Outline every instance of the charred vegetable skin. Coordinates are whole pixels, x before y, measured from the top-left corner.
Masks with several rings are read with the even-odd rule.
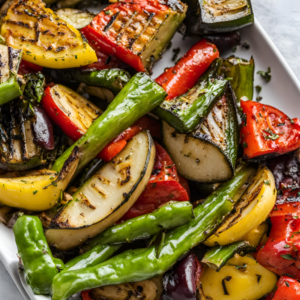
[[[40,0],[15,0],[7,11],[3,19],[3,23],[1,27],[1,35],[5,37],[8,45],[17,49],[23,49],[23,59],[35,64],[46,67],[57,68],[67,68],[78,67],[98,61],[94,51],[83,39],[78,31],[73,27],[69,25],[58,17],[51,9],[45,7],[45,3]]]
[[[101,151],[112,139],[134,123],[135,122],[144,115],[153,109],[162,102],[166,95],[165,91],[160,86],[154,82],[145,73],[138,73],[130,79],[130,80],[109,106],[105,112],[88,128],[87,132],[58,159],[53,166],[53,170],[60,171],[63,165],[63,164],[75,147],[78,147],[81,154],[78,170],[79,171]],[[117,120],[119,126],[115,126]]]
[[[225,90],[228,84],[228,80],[216,79],[215,77],[219,70],[222,64],[222,59],[216,59],[205,73],[201,77],[196,85],[186,93],[171,100],[166,100],[158,107],[154,111],[155,114],[168,123],[179,133],[189,133],[196,128],[197,125],[208,115],[212,108],[224,93]]]
[[[54,277],[58,272],[57,266],[63,267],[63,263],[61,260],[53,258],[52,254],[44,235],[42,224],[38,217],[30,216],[23,216],[18,219],[13,228],[14,233],[19,255],[23,263],[26,280],[35,294],[51,294],[51,285]]]
[[[187,16],[184,22],[185,26],[185,34],[194,36],[212,33],[228,32],[237,30],[254,22],[254,17],[252,9],[251,0],[227,0],[220,2],[216,2],[212,0],[186,0],[184,1],[188,6]]]
[[[185,17],[187,6],[178,0],[169,5],[167,1],[160,2],[156,0],[144,0],[137,3],[133,3],[129,1],[124,1],[111,5],[106,8],[86,27],[82,29],[83,33],[91,43],[95,43],[103,52],[109,55],[112,54],[138,71],[146,71],[150,73],[153,63],[159,59],[171,40],[177,29]]]
[[[188,202],[180,202],[164,206],[151,213],[131,219],[109,228],[98,236],[91,240],[89,244],[83,247],[84,252],[99,244],[110,244],[129,243],[136,240],[149,238],[159,233],[164,230],[166,230],[183,225],[188,222],[193,218],[193,212],[192,205]]]
[[[282,112],[271,106],[251,101],[241,101],[241,107],[243,111],[243,123],[241,129],[241,141],[244,151],[244,158],[254,160],[262,158],[264,159],[271,156],[276,156],[295,150],[300,147],[300,121],[297,119],[291,119]]]
[[[192,221],[182,226],[168,232],[158,248],[152,246],[147,249],[139,249],[127,251],[99,265],[81,270],[64,272],[56,276],[53,282],[52,289],[52,300],[66,300],[71,295],[83,290],[101,286],[144,280],[163,273],[167,270],[181,257],[193,247],[206,239],[221,222],[223,217],[228,214],[244,192],[247,186],[247,182],[256,171],[251,167],[245,165],[237,174],[214,193],[206,199],[204,203],[196,207],[194,211],[195,217]]]

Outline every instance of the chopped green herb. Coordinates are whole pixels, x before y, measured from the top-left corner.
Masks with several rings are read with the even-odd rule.
[[[258,85],[254,88],[256,88],[256,92],[259,93],[260,93],[262,89],[261,86]]]
[[[33,195],[35,195],[38,191],[39,190],[35,190],[34,192],[33,190]]]
[[[180,53],[180,48],[179,47],[174,49],[173,48],[173,52],[174,54],[172,58],[172,61],[176,61],[178,57],[179,51]]]
[[[243,264],[242,266],[237,265],[234,267],[238,270],[242,269],[246,269],[247,268],[247,264]]]
[[[271,135],[264,135],[265,139],[275,140],[279,138],[279,135],[276,134],[271,131],[271,129],[265,129],[263,130],[270,134]]]
[[[106,10],[103,12],[107,15],[110,15],[111,13],[111,11],[110,10]]]
[[[287,243],[284,247],[285,249],[290,248],[290,247]]]
[[[248,146],[248,145],[245,141],[242,145],[243,148],[247,148]]]
[[[286,281],[285,280],[285,285],[288,287],[290,287],[289,283]]]
[[[270,82],[271,78],[271,69],[269,66],[268,69],[265,73],[265,71],[259,71],[256,73],[260,75],[268,82]]]
[[[287,260],[293,260],[293,257],[289,254],[283,254],[285,255],[280,255],[281,257]]]
[[[258,102],[262,100],[264,98],[260,96],[257,96],[256,98],[256,102],[257,100]]]
[[[232,52],[236,52],[237,51],[237,47],[236,46],[232,48]]]
[[[247,50],[251,49],[250,48],[250,44],[248,42],[244,42],[242,45],[242,49],[243,48]]]

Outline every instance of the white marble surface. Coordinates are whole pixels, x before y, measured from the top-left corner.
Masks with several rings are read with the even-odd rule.
[[[300,0],[252,0],[253,5],[256,16],[275,44],[281,52],[288,63],[300,81],[300,34],[299,36],[300,28]],[[0,300],[24,300],[17,289],[9,275],[4,268],[2,263],[0,261]]]

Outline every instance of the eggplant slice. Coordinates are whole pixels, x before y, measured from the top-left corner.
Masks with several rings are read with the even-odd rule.
[[[163,136],[163,141],[169,154],[177,167],[178,172],[186,178],[193,181],[212,183],[221,182],[229,179],[234,175],[239,141],[239,128],[235,103],[235,98],[232,89],[229,87],[226,91],[225,95],[217,102],[208,116],[194,131],[189,134],[179,134],[170,126],[164,121],[162,126]]]
[[[100,233],[120,219],[136,201],[144,189],[150,177],[153,168],[155,156],[155,149],[153,141],[149,133],[145,131],[143,131],[131,139],[123,150],[111,161],[106,164],[93,176],[73,194],[73,200],[63,207],[54,218],[51,223],[45,234],[49,245],[61,250],[68,250],[80,245],[90,238],[94,237]]]

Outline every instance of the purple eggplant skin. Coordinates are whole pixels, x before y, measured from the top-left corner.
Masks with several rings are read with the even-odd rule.
[[[36,118],[34,122],[32,122],[32,126],[34,138],[34,142],[46,150],[53,150],[55,146],[54,141],[53,126],[51,121],[42,107],[38,106],[33,107]]]
[[[198,279],[197,278],[199,263],[194,253],[191,253],[183,259],[179,263],[172,271],[165,274],[163,279],[164,291],[163,300],[196,300],[196,292]]]

